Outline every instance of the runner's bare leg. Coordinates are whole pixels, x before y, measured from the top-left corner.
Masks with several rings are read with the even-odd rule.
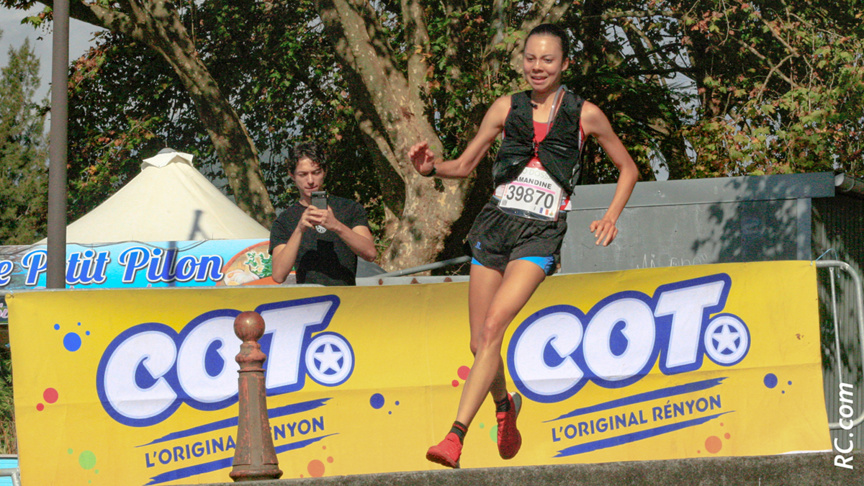
[[[538,286],[545,278],[545,272],[537,265],[524,259],[509,262],[497,288],[493,292],[495,278],[487,272],[499,272],[485,268],[475,269],[476,265],[472,265],[471,278],[479,277],[474,295],[480,305],[493,293],[480,327],[474,363],[463,388],[456,420],[466,425],[470,424],[497,378],[500,382],[493,394],[499,393],[504,383],[501,351],[504,334],[511,321],[527,302]],[[472,322],[472,350],[474,345],[473,337],[476,331]],[[499,398],[503,398],[504,392]]]

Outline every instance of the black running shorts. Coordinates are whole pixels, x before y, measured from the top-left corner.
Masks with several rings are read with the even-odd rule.
[[[560,249],[567,228],[566,214],[560,214],[558,221],[539,221],[505,213],[498,206],[494,199],[484,206],[475,220],[466,240],[466,244],[470,246],[472,256],[484,266],[503,272],[510,261],[525,257],[543,257],[554,256],[555,262],[551,274],[560,262]]]

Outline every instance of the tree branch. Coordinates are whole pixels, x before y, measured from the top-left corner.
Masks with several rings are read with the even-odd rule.
[[[675,18],[679,18],[679,13],[672,10],[631,10],[627,11],[610,9],[605,13],[597,15],[587,15],[582,18],[598,18],[605,21],[622,18],[643,18],[661,16]]]
[[[408,53],[407,68],[407,80],[409,87],[408,94],[412,100],[411,106],[422,106],[421,94],[425,85],[425,78],[428,66],[425,55],[430,49],[430,40],[423,13],[423,8],[417,0],[402,0],[402,9],[403,23],[405,27]],[[411,113],[415,116],[422,116],[422,113]]]
[[[779,65],[776,66],[771,63],[769,59],[758,51],[751,45],[745,42],[739,38],[735,37],[736,42],[740,45],[744,47],[749,51],[756,56],[761,60],[770,66],[775,66],[771,68],[773,72],[775,67],[779,67]],[[791,86],[796,88],[800,86],[793,80],[787,76],[781,71],[777,70],[777,74],[785,81]]]

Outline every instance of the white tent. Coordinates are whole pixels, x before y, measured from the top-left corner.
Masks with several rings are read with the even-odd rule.
[[[156,242],[225,239],[248,239],[269,238],[269,230],[246,214],[223,194],[192,165],[193,155],[166,149],[155,156],[143,161],[141,172],[110,198],[84,216],[67,226],[67,243],[85,244],[130,241]]]

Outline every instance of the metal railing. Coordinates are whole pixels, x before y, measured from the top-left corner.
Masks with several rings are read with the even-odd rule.
[[[0,454],[0,477],[5,478],[11,478],[11,484],[14,486],[21,486],[20,477],[20,471],[18,467],[18,458],[17,454]],[[3,481],[2,484],[9,484],[9,481]]]
[[[465,263],[470,261],[472,257],[466,256],[459,257],[410,268],[381,274],[374,275],[375,278],[393,277],[404,276],[440,268],[451,265]]]
[[[0,468],[0,477],[11,477],[11,479],[13,486],[21,486],[20,479],[19,470],[16,468]]]
[[[831,280],[831,302],[835,339],[835,351],[838,364],[836,367],[839,382],[843,384],[842,373],[842,366],[840,365],[839,324],[834,276],[835,269],[839,269],[847,273],[853,280],[855,291],[855,297],[854,302],[856,311],[855,315],[857,322],[860,348],[860,352],[859,356],[864,356],[864,294],[864,289],[860,275],[846,262],[834,260],[817,260],[815,263],[818,268],[825,268],[829,269]],[[852,425],[841,426],[840,422],[833,422],[829,423],[829,428],[833,430],[842,429],[848,429],[860,425],[864,420],[864,410],[860,415],[852,421]]]

